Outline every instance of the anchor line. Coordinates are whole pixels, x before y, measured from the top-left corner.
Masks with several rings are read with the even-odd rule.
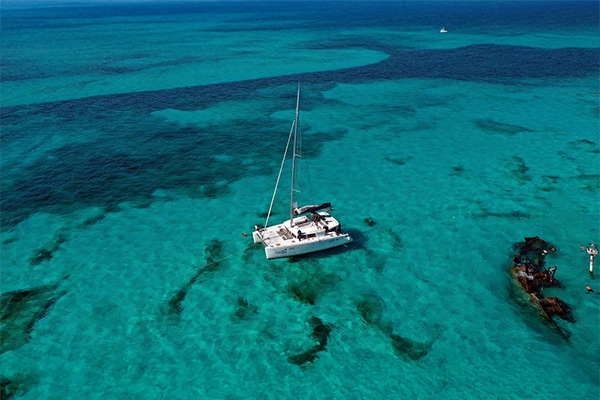
[[[250,248],[258,245],[260,243],[254,243],[240,250],[231,253],[217,260],[208,263],[200,267],[195,267],[196,270],[201,269],[203,269],[212,265],[217,264],[222,261],[235,255],[245,251]],[[172,275],[172,272],[167,273]],[[166,276],[167,274],[163,275]]]

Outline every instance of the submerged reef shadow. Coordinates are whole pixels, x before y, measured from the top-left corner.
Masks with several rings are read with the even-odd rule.
[[[526,78],[581,77],[596,75],[597,48],[574,48],[544,49],[520,46],[482,44],[449,49],[410,49],[385,43],[387,58],[377,63],[356,67],[247,80],[152,91],[125,93],[2,108],[2,118],[7,121],[4,138],[22,138],[23,126],[39,117],[51,120],[54,129],[63,131],[102,126],[102,138],[84,143],[72,143],[47,153],[49,157],[42,157],[2,188],[2,227],[14,226],[38,210],[63,214],[85,205],[116,204],[138,198],[150,198],[157,188],[181,189],[194,193],[198,187],[219,180],[236,181],[249,174],[272,173],[272,166],[259,166],[253,171],[238,167],[244,156],[238,149],[248,148],[253,160],[278,151],[281,142],[264,140],[264,135],[279,134],[285,123],[274,124],[270,114],[286,108],[291,100],[289,94],[281,94],[270,104],[270,108],[246,122],[262,128],[249,131],[261,133],[238,136],[239,119],[234,118],[208,126],[185,126],[171,121],[148,117],[153,111],[171,109],[185,112],[208,108],[224,101],[246,101],[275,88],[269,95],[279,92],[281,86],[294,84],[299,81],[317,88],[331,87],[331,83],[346,84],[416,78],[453,79],[459,81],[522,84]],[[528,128],[483,119],[478,122],[482,128],[506,134],[528,132]],[[216,151],[237,161],[215,163],[211,155]],[[327,131],[319,140],[338,140],[340,133]],[[136,129],[121,134],[125,122]],[[208,190],[207,196],[219,195]],[[105,120],[113,120],[114,124],[105,124]],[[217,140],[204,140],[209,135]],[[323,96],[313,96],[321,101]],[[110,136],[110,146],[105,139]]]
[[[517,133],[532,133],[537,131],[521,126],[498,122],[491,119],[478,119],[473,121],[477,127],[481,130],[489,132],[502,134],[511,136]]]
[[[576,176],[577,180],[583,184],[582,189],[586,191],[594,192],[598,192],[600,189],[600,174],[583,174]]]
[[[375,220],[373,218],[369,217],[368,217],[363,220],[366,225],[370,227],[372,227],[376,225],[377,224]]]
[[[387,229],[388,234],[392,240],[394,250],[396,250],[401,247],[403,247],[403,244],[402,237],[391,228]]]
[[[59,250],[62,245],[66,240],[66,235],[59,233],[54,236],[53,240],[42,248],[37,250],[30,260],[30,265],[35,266],[40,264],[45,261],[51,260],[53,257],[55,252]]]
[[[543,175],[541,178],[541,182],[543,186],[539,186],[539,190],[546,192],[548,192],[556,190],[556,186],[555,185],[559,182],[561,178],[558,176]]]
[[[222,263],[221,259],[224,257],[223,250],[223,241],[216,239],[212,239],[205,249],[206,264],[203,266],[197,269],[196,273],[189,279],[187,283],[174,294],[170,299],[168,303],[168,314],[180,315],[183,310],[182,303],[187,295],[187,294],[190,289],[204,273],[216,271],[220,268]]]
[[[342,280],[340,277],[333,273],[325,274],[317,272],[305,279],[300,281],[290,283],[286,288],[286,291],[293,299],[305,304],[314,305],[320,297],[321,297],[331,288]]]
[[[0,319],[2,332],[0,344],[0,354],[10,350],[14,350],[24,345],[30,340],[32,332],[36,323],[44,318],[62,296],[66,294],[66,291],[58,291],[58,285],[56,284],[3,293],[0,299],[0,305],[1,315]]]
[[[481,219],[485,219],[495,217],[493,218],[514,219],[526,219],[531,217],[529,213],[517,210],[518,211],[504,212],[493,212],[488,210],[483,207],[480,207],[481,212],[473,214],[474,216]]]
[[[13,376],[9,378],[5,376],[0,376],[0,400],[6,400],[21,396],[23,396],[31,387],[34,383],[31,377],[20,374]]]
[[[78,225],[78,228],[88,228],[105,219],[107,215],[103,213],[87,219]]]
[[[324,323],[319,317],[312,316],[308,322],[312,330],[310,335],[313,340],[317,342],[317,344],[302,352],[288,357],[288,362],[303,367],[312,363],[318,358],[318,353],[326,350],[326,348],[330,334],[333,329],[333,325]]]
[[[258,306],[249,303],[246,299],[242,297],[238,297],[237,302],[237,306],[233,316],[239,320],[245,320],[257,314],[259,309]]]
[[[464,166],[460,165],[455,165],[457,166],[452,167],[451,171],[449,175],[452,176],[461,176],[464,174],[465,170]]]
[[[586,152],[594,154],[596,154],[600,153],[600,146],[595,142],[585,139],[569,142],[570,147],[577,151]]]
[[[388,260],[388,257],[386,253],[382,251],[376,251],[369,248],[363,248],[360,250],[364,251],[365,255],[364,257],[367,268],[374,271],[379,274],[384,271]]]
[[[527,172],[529,169],[524,162],[523,158],[517,156],[513,156],[510,162],[509,161],[506,165],[510,172],[511,176],[523,184],[532,180],[531,176]]]
[[[391,163],[399,166],[403,166],[407,164],[408,162],[412,160],[412,157],[410,156],[398,157],[400,156],[387,156],[389,157],[385,157],[385,160]]]
[[[364,322],[376,328],[389,338],[395,355],[406,361],[417,361],[425,357],[433,346],[434,340],[427,343],[421,343],[394,333],[394,329],[392,323],[385,316],[386,305],[383,299],[373,293],[368,293],[360,297],[356,302],[356,308]]]

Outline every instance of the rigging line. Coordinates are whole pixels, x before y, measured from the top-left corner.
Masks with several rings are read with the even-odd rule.
[[[311,203],[315,205],[311,182],[308,164],[308,160],[306,159],[304,159],[305,166],[307,177],[309,187],[309,191],[311,199]]]
[[[304,161],[309,189],[311,204],[315,204],[314,200],[314,196],[312,188],[309,170],[308,165],[308,160],[302,156],[303,142],[303,137],[301,125],[298,120],[298,136],[299,142],[298,149],[299,157]],[[301,176],[298,180],[298,186],[302,185]]]
[[[270,205],[268,213],[265,224],[265,229],[268,225],[268,221],[270,217],[278,186],[282,172],[284,164],[288,150],[292,135],[294,130],[295,120],[292,123],[289,135],[281,165],[276,183],[275,188]]]
[[[297,124],[297,143],[296,156],[300,159],[298,167],[295,172],[295,192],[300,193],[302,192],[302,187],[303,183],[302,181],[303,177],[301,175],[301,165],[300,165],[302,158],[302,142],[303,140],[300,121],[298,117]]]

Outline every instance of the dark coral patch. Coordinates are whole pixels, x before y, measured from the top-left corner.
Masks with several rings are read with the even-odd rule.
[[[395,334],[389,334],[394,351],[394,353],[397,355],[404,358],[415,361],[420,359],[424,357],[428,354],[430,346],[422,343],[420,343],[407,339]]]
[[[210,199],[217,199],[225,196],[230,193],[229,184],[219,183],[215,184],[208,184],[201,188],[200,192],[202,196]]]
[[[392,239],[393,240],[394,248],[396,249],[403,246],[403,242],[401,236],[392,229],[390,229],[392,228],[388,229],[388,233]]]
[[[264,219],[266,219],[268,215],[268,212],[266,211],[260,211],[262,212],[257,212],[256,214],[259,218]],[[272,213],[273,216],[276,213]]]
[[[393,333],[393,327],[391,322],[384,317],[384,314],[386,306],[384,301],[378,296],[374,294],[369,294],[362,297],[356,304],[358,312],[366,323],[375,327],[390,338],[394,353],[406,360],[411,360],[416,361],[426,356],[433,343],[425,344],[416,342]]]
[[[312,316],[309,322],[310,325],[313,330],[311,336],[317,343],[323,347],[327,345],[328,339],[333,327],[331,324],[325,324],[320,318]]]
[[[168,303],[169,314],[180,314],[183,310],[182,304],[188,292],[193,285],[205,272],[209,272],[217,270],[220,266],[220,262],[223,257],[223,242],[213,238],[209,243],[205,249],[205,255],[207,264],[197,270],[187,283],[172,296]]]
[[[583,139],[581,140],[574,141],[569,143],[572,148],[578,151],[587,152],[591,153],[596,154],[600,153],[600,148],[597,143],[594,142],[589,140]]]
[[[520,132],[529,133],[535,132],[536,131],[522,126],[504,123],[499,122],[489,119],[479,119],[474,121],[475,124],[479,129],[490,132],[508,135],[513,135]]]
[[[383,318],[383,313],[385,309],[385,302],[379,297],[375,295],[364,295],[356,304],[357,310],[365,322],[371,325],[377,326]]]
[[[91,226],[97,223],[106,218],[106,216],[105,214],[102,214],[95,216],[88,219],[82,222],[78,227],[81,228],[86,228]]]
[[[238,297],[237,302],[237,306],[236,310],[234,314],[238,319],[242,320],[247,319],[253,315],[256,315],[258,312],[258,306],[248,303],[248,301],[242,297]]]
[[[30,264],[34,266],[38,265],[45,261],[52,259],[54,254],[61,246],[66,240],[66,237],[62,234],[57,234],[51,243],[47,244],[44,248],[38,249],[34,255],[30,260]]]
[[[9,292],[2,295],[0,301],[1,317],[0,317],[2,333],[0,343],[0,354],[10,350],[14,350],[22,346],[28,342],[34,327],[37,322],[46,316],[55,304],[66,292],[57,292],[58,285],[49,285],[29,289]]]
[[[465,170],[465,169],[462,165],[458,165],[453,167],[452,168],[450,174],[452,176],[458,176],[463,174]]]
[[[224,242],[220,240],[216,239],[212,239],[208,244],[205,249],[205,253],[206,259],[208,264],[216,263],[222,258],[224,257]],[[218,267],[214,266],[215,270]],[[211,265],[207,265],[208,268]]]
[[[386,157],[385,160],[399,166],[402,166],[408,163],[412,158],[413,157],[408,156],[404,157]]]
[[[365,218],[364,221],[369,227],[376,225],[376,221],[373,218],[369,217],[367,218]]]
[[[0,377],[0,400],[7,400],[24,395],[29,389],[31,385],[31,379],[27,377],[21,375],[17,375],[10,378],[3,376]]]
[[[287,289],[289,294],[299,301],[307,304],[314,305],[318,294],[312,287],[308,287],[301,284],[292,284]]]
[[[600,188],[600,174],[581,174],[576,177],[577,180],[583,184],[582,189],[588,191],[593,192],[597,192]]]
[[[529,169],[526,165],[521,157],[514,156],[511,161],[507,165],[512,176],[522,183],[524,183],[531,180],[531,176],[527,173]]]
[[[257,246],[248,246],[243,252],[242,256],[242,260],[246,263],[250,262],[250,260],[258,253],[255,251],[255,247]]]
[[[490,218],[494,217],[494,218],[517,219],[521,219],[530,218],[530,214],[526,212],[515,210],[517,211],[501,212],[493,212],[486,209],[482,207],[480,213],[473,214],[477,217],[485,219],[486,218]]]
[[[47,261],[53,258],[53,251],[44,248],[36,251],[35,255],[30,259],[30,264],[35,266],[38,265],[44,261]]]
[[[318,357],[319,352],[325,351],[329,336],[333,328],[333,325],[324,323],[320,318],[313,316],[309,319],[309,323],[312,329],[311,338],[318,343],[305,351],[295,355],[288,357],[288,362],[301,366],[314,362]]]
[[[561,178],[558,176],[553,176],[545,175],[543,176],[542,177],[542,182],[546,184],[554,184],[558,183]]]
[[[330,288],[339,282],[340,278],[334,274],[326,274],[322,275],[316,274],[302,281],[290,284],[286,290],[289,295],[296,300],[306,304],[314,305],[317,300]]]
[[[314,362],[318,357],[318,352],[321,351],[321,346],[316,345],[301,353],[288,357],[288,362],[296,365],[303,366],[306,364]]]

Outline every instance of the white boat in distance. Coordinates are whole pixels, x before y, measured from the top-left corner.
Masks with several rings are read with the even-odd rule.
[[[254,243],[261,243],[265,246],[266,258],[271,259],[289,257],[321,251],[350,243],[352,239],[348,233],[343,233],[339,222],[325,210],[332,208],[330,203],[298,207],[294,201],[296,166],[296,160],[301,156],[298,152],[298,146],[301,141],[299,135],[299,114],[300,88],[298,87],[295,119],[292,124],[278,177],[264,228],[255,227],[253,234]],[[292,167],[292,177],[290,197],[290,219],[276,225],[269,226],[268,223],[288,150],[292,138],[293,136]]]
[[[443,27],[440,31],[440,33],[446,33],[449,31],[447,30]]]

